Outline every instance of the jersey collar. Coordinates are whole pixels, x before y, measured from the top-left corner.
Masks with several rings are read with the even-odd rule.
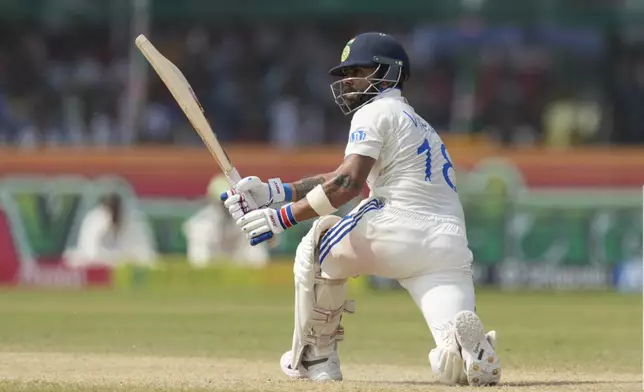
[[[374,101],[379,99],[386,98],[391,98],[400,100],[406,102],[406,100],[402,95],[400,89],[396,88],[389,88],[385,90],[384,90],[374,98]]]

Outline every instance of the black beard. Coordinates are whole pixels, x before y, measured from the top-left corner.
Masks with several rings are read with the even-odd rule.
[[[373,84],[363,93],[359,93],[359,95],[354,95],[355,99],[353,98],[351,102],[347,102],[347,106],[352,110],[364,104],[375,96],[366,93],[378,93],[378,89]],[[357,91],[353,90],[352,93]]]

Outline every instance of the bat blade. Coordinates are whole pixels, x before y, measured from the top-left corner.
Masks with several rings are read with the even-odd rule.
[[[227,153],[221,146],[205,115],[203,108],[193,89],[179,68],[158,51],[154,45],[144,35],[140,35],[135,39],[135,44],[156,72],[170,92],[175,100],[186,116],[195,130],[199,135],[211,154],[216,160],[231,184],[236,184],[241,178],[239,174],[232,164]]]
[[[202,106],[193,89],[179,68],[159,52],[153,44],[142,34],[136,38],[135,43],[137,47],[153,68],[171,93],[175,100],[199,135],[211,154],[215,159],[231,185],[235,185],[241,180],[241,176],[232,163],[228,155],[220,144],[206,117]],[[267,241],[272,248],[277,245],[277,241],[274,237]],[[247,194],[247,200],[252,200]]]

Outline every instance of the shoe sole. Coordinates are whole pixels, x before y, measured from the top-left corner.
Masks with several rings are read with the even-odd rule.
[[[469,361],[464,361],[464,368],[470,386],[493,386],[499,383],[501,375],[501,368],[499,359],[496,353],[486,337],[484,326],[478,316],[474,312],[463,311],[456,315],[455,320],[455,331],[456,339],[462,350],[466,351],[474,359]]]

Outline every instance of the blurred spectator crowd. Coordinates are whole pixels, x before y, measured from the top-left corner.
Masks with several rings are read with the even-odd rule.
[[[441,132],[478,133],[504,144],[540,144],[560,146],[589,143],[640,143],[644,142],[644,51],[598,29],[578,29],[558,27],[529,27],[483,26],[479,21],[465,19],[449,26],[343,22],[325,23],[235,24],[224,26],[153,26],[149,36],[158,49],[179,66],[191,83],[221,141],[268,142],[284,147],[345,142],[349,120],[334,106],[327,70],[338,61],[345,42],[360,31],[381,30],[393,34],[405,44],[412,60],[412,76],[404,92],[416,110]],[[135,143],[164,144],[196,144],[200,142],[160,80],[137,53],[139,65],[147,68],[147,84],[142,80],[130,81],[130,40],[117,40],[108,28],[74,26],[54,32],[4,26],[0,35],[0,143],[25,147],[44,145],[119,145]],[[127,94],[145,88],[145,101],[136,111],[136,122],[131,122],[132,104]]]

